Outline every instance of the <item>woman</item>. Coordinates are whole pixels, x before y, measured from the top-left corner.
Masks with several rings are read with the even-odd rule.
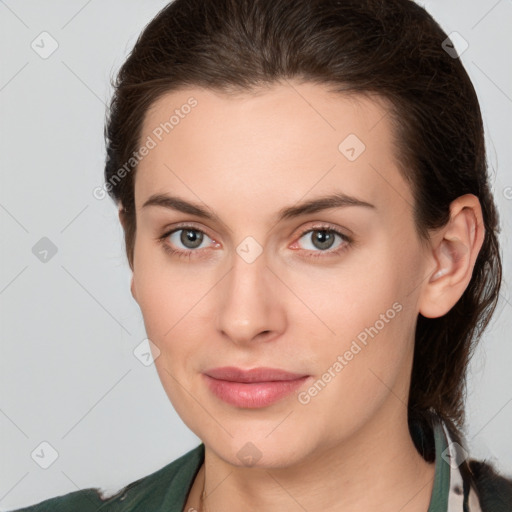
[[[175,0],[146,27],[118,75],[105,133],[108,145],[105,188],[118,205],[132,274],[131,293],[141,308],[157,371],[171,402],[187,426],[202,440],[202,444],[162,469],[131,484],[112,497],[88,488],[23,510],[179,511],[284,510],[330,511],[367,510],[414,512],[512,511],[512,482],[469,456],[464,443],[464,381],[470,354],[494,311],[501,281],[497,215],[487,178],[482,120],[475,91],[446,34],[424,9],[409,0],[370,1],[298,0]]]

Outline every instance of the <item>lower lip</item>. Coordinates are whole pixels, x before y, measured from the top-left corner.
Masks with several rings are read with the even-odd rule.
[[[274,403],[290,394],[302,385],[309,377],[307,376],[293,380],[246,383],[234,382],[216,379],[203,374],[211,391],[218,397],[227,403],[238,407],[247,408],[262,408]]]

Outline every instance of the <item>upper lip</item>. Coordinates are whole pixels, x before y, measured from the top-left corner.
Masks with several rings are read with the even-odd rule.
[[[279,369],[264,367],[255,368],[247,370],[235,367],[220,367],[205,371],[204,374],[216,379],[234,382],[249,383],[258,382],[281,381],[286,381],[295,380],[308,376],[305,374],[298,374]]]

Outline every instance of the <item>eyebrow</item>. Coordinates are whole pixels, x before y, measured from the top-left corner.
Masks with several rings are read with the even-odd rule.
[[[375,208],[375,206],[367,202],[340,192],[317,198],[295,205],[281,209],[276,216],[276,220],[280,221],[297,217],[308,214],[315,213],[328,209],[355,206],[370,208]],[[190,202],[176,196],[164,194],[154,194],[145,201],[142,207],[156,206],[175,210],[209,220],[220,222],[220,218],[209,209],[202,206],[198,203]]]

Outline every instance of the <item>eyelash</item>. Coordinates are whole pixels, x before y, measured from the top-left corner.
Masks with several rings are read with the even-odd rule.
[[[345,242],[336,249],[321,251],[322,250],[308,252],[305,257],[312,258],[318,258],[336,256],[339,255],[345,251],[353,244],[353,240],[345,234],[327,225],[322,225],[318,226],[315,226],[306,230],[301,233],[297,240],[309,233],[317,231],[323,231],[337,235]],[[188,230],[198,232],[208,236],[210,236],[202,230],[190,225],[181,225],[183,226],[176,227],[157,238],[157,242],[162,245],[164,251],[173,256],[177,256],[179,258],[190,260],[193,253],[198,253],[195,257],[202,257],[200,250],[186,250],[173,249],[167,242],[168,237],[173,233],[184,230]]]

